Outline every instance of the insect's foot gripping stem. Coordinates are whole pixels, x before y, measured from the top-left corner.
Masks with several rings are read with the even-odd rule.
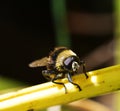
[[[73,85],[77,86],[77,87],[79,90],[80,92],[82,90],[80,86],[78,84],[72,83]]]
[[[88,76],[86,72],[85,75],[87,80],[89,76]]]
[[[80,61],[80,65],[81,64],[83,68],[83,72],[86,77],[87,80],[88,76],[86,72],[85,62],[84,61]]]
[[[67,76],[68,76],[68,81],[72,84],[76,86],[77,86],[77,87],[79,90],[80,92],[82,90],[80,86],[72,81],[71,74],[69,72]]]
[[[65,94],[67,94],[67,89],[65,85],[63,84],[65,90]]]
[[[88,76],[84,65],[83,70],[83,72],[86,78],[86,79],[90,76]]]
[[[52,82],[56,84],[63,85],[65,90],[65,94],[67,94],[67,89],[64,83],[63,83],[52,81]]]
[[[60,82],[58,82],[54,81],[60,78],[57,76],[56,77],[52,79],[52,82],[56,84],[58,84],[64,86],[65,92],[66,95],[67,93],[67,89],[64,83]]]

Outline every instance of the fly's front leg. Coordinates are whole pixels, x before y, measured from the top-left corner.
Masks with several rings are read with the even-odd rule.
[[[64,83],[60,82],[56,82],[56,80],[63,78],[63,74],[57,74],[52,80],[52,82],[56,84],[63,85],[65,89],[65,93],[67,93],[67,89]]]
[[[85,75],[87,80],[88,76],[86,72],[85,62],[84,61],[80,61],[80,66],[81,64],[83,72]]]
[[[72,81],[72,77],[70,73],[68,73],[67,76],[69,82],[76,86],[77,86],[77,87],[79,90],[80,92],[82,90],[79,85],[75,83]]]

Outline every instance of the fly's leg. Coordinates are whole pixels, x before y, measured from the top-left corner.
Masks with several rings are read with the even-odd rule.
[[[57,79],[59,79],[63,78],[63,74],[56,74],[55,71],[51,70],[43,70],[42,72],[43,76],[47,79],[52,81],[53,83],[63,85],[65,89],[65,93],[67,93],[67,89],[64,83],[60,82],[56,82]],[[54,74],[56,76],[51,80],[51,79],[50,75],[51,77],[51,74]]]
[[[63,78],[63,75],[59,75],[59,74],[55,76],[52,80],[52,82],[56,84],[63,85],[65,89],[65,94],[67,94],[67,89],[64,83],[60,82],[56,82],[57,79],[59,79]]]
[[[42,74],[47,80],[51,80],[51,76],[50,78],[51,74],[55,74],[55,71],[51,70],[44,70],[43,69]]]
[[[67,76],[69,82],[76,86],[77,86],[77,87],[79,90],[80,92],[82,90],[79,85],[75,83],[72,81],[72,77],[70,73],[68,73]]]
[[[84,61],[80,61],[80,65],[82,65],[83,72],[85,75],[87,80],[88,76],[86,72],[85,63]]]

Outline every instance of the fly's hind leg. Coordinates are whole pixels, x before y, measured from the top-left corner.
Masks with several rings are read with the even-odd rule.
[[[86,72],[85,62],[84,61],[80,61],[80,65],[82,65],[83,72],[85,75],[87,80],[88,76]]]
[[[52,70],[44,70],[43,69],[42,74],[47,80],[51,80],[51,75],[56,73]]]
[[[69,74],[68,72],[67,77],[69,82],[76,86],[77,86],[77,87],[79,90],[80,92],[82,90],[79,85],[73,82],[72,79],[70,72]]]
[[[67,93],[67,89],[64,83],[60,82],[56,82],[57,79],[59,79],[63,78],[63,74],[57,74],[52,80],[52,82],[56,84],[63,85],[65,89],[65,93]]]

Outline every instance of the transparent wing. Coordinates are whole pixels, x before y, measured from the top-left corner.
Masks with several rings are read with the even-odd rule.
[[[44,58],[36,60],[29,64],[29,67],[37,67],[46,66],[48,62],[48,58],[46,57],[45,57]]]

